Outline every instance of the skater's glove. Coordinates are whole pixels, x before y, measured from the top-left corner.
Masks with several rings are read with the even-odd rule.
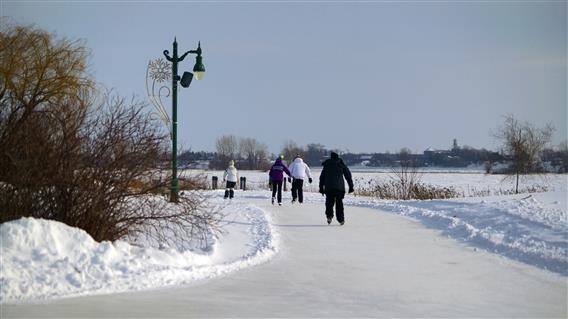
[[[288,177],[288,182],[291,183],[291,179],[292,178]]]
[[[353,193],[354,192],[354,188],[352,187],[350,187],[348,191],[348,193]]]
[[[312,178],[309,178],[309,182],[311,185],[312,181]]]

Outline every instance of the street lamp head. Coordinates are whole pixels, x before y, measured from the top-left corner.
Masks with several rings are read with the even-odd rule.
[[[194,76],[199,80],[201,80],[204,76],[205,72],[205,68],[202,62],[202,58],[199,54],[197,57],[196,55],[196,62],[193,69]]]
[[[195,51],[196,55],[197,54],[196,58],[196,62],[193,69],[194,75],[197,79],[197,80],[201,80],[204,76],[205,70],[205,68],[202,61],[202,57],[201,55],[202,51],[200,45],[200,40],[198,43],[198,47]]]

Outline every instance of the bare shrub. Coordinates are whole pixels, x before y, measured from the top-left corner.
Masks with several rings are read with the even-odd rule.
[[[205,190],[209,189],[209,183],[207,179],[207,175],[204,173],[199,173],[192,175],[187,175],[181,174],[179,178],[179,189],[182,191],[186,191]]]
[[[443,187],[431,185],[429,184],[419,183],[414,185],[413,189],[411,191],[411,198],[416,199],[424,200],[429,199],[441,199],[454,198],[459,196],[459,193],[452,187]]]
[[[468,194],[465,194],[464,197],[475,197],[492,196],[511,195],[515,194],[532,193],[548,192],[552,189],[548,186],[535,184],[517,189],[516,188],[510,189],[505,189],[501,188],[493,190],[485,189],[477,190],[479,189],[470,189]]]
[[[164,196],[145,196],[129,200],[132,209],[127,209],[123,215],[120,224],[128,231],[126,237],[132,243],[159,248],[171,247],[181,251],[198,249],[207,250],[211,248],[214,237],[222,232],[219,225],[222,215],[219,208],[209,207],[207,203],[207,198],[198,192],[181,192],[178,203],[172,203]]]
[[[357,195],[362,195],[376,197],[381,199],[402,200],[418,199],[419,200],[456,198],[460,195],[453,187],[442,187],[421,183],[413,183],[411,187],[404,189],[401,188],[400,182],[393,180],[384,182],[370,181],[368,187],[357,191]]]
[[[399,199],[408,199],[412,198],[412,193],[414,188],[421,182],[422,174],[418,172],[416,163],[413,159],[410,150],[403,148],[399,154],[400,161],[398,166],[391,167],[391,173],[390,178],[392,179],[393,185],[397,185],[397,191]]]

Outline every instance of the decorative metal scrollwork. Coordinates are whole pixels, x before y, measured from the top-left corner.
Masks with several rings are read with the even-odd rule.
[[[159,58],[154,60],[150,60],[147,67],[146,78],[146,86],[148,97],[155,108],[157,112],[153,112],[153,115],[157,116],[166,126],[172,136],[172,129],[171,120],[164,103],[164,99],[170,97],[171,91],[170,85],[171,77],[171,64],[162,58]]]

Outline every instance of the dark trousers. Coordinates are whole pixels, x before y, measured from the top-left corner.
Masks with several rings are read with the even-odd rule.
[[[272,197],[273,199],[276,195],[277,193],[277,199],[278,203],[281,203],[282,201],[282,187],[283,181],[273,181],[271,182],[272,186]]]
[[[292,183],[291,194],[292,192],[292,198],[295,202],[296,199],[298,199],[299,203],[303,203],[303,180],[301,179],[294,179]]]
[[[236,186],[236,182],[232,182],[228,181],[226,183],[226,188],[224,196],[224,198],[233,198],[234,196],[234,187]]]
[[[332,191],[330,192],[326,192],[326,209],[325,213],[327,218],[333,218],[334,214],[334,204],[335,206],[335,214],[338,222],[344,222],[344,208],[342,200],[343,200],[345,193],[338,191]]]

